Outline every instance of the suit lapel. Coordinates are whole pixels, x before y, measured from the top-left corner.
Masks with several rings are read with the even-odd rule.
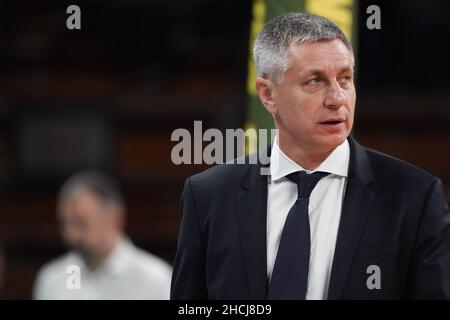
[[[328,299],[332,300],[341,298],[348,274],[352,265],[361,236],[366,224],[368,214],[372,205],[374,197],[374,193],[368,186],[373,180],[372,170],[365,150],[349,136],[350,150],[350,156],[349,173],[341,215],[341,218],[337,240],[333,262],[328,295]]]
[[[375,195],[368,185],[374,180],[371,167],[365,149],[349,136],[350,151],[351,149],[348,180],[345,193],[338,235],[333,262],[329,288],[328,299],[340,299],[363,231],[365,227],[368,215]],[[249,293],[248,299],[265,299],[267,291],[266,229],[267,209],[267,176],[260,173],[261,164],[250,165],[242,181],[242,187],[237,194],[236,203],[236,210],[240,240]]]
[[[237,210],[236,210],[242,254],[246,275],[249,292],[248,299],[265,299],[267,287],[266,246],[266,228],[267,206],[267,175],[260,175],[261,164],[250,165],[246,175],[243,180],[242,187],[237,196],[236,202]]]

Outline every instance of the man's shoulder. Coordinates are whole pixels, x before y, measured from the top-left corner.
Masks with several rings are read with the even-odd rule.
[[[433,183],[437,178],[430,173],[420,168],[415,165],[395,157],[373,149],[364,147],[375,174],[381,174],[386,177],[391,177],[397,181],[406,181],[412,183]]]
[[[72,265],[81,265],[79,260],[74,253],[68,251],[67,253],[52,260],[51,260],[43,265],[38,272],[38,275],[42,278],[53,278],[67,275],[67,268]]]
[[[261,167],[260,160],[255,153],[247,156],[234,159],[223,164],[216,165],[201,172],[191,176],[187,180],[191,187],[196,189],[196,191],[217,191],[223,188],[228,188],[238,185],[246,175],[250,169],[256,169]]]
[[[172,266],[165,260],[153,254],[135,246],[133,252],[133,257],[132,261],[129,261],[129,272],[130,280],[138,281],[137,290],[142,291],[144,295],[154,296],[155,299],[167,299],[169,296],[170,285],[172,273]]]
[[[68,267],[73,265],[80,266],[80,263],[75,254],[69,252],[44,264],[39,270],[36,276],[33,286],[33,299],[61,299],[61,297],[57,295],[65,291],[65,286],[68,275],[68,271],[71,272]]]
[[[139,247],[135,246],[134,248],[133,261],[138,268],[146,272],[151,270],[151,273],[154,273],[162,275],[166,275],[171,273],[172,269],[171,265],[163,259]]]

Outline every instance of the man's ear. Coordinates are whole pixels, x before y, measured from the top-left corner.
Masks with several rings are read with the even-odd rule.
[[[259,76],[256,80],[255,84],[256,90],[261,101],[264,106],[269,113],[274,114],[276,110],[276,104],[274,99],[273,88],[274,84],[272,80],[260,77]]]

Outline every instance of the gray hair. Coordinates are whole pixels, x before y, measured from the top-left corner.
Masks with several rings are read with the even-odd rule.
[[[329,20],[323,17],[308,13],[300,12],[282,14],[274,18],[268,22],[255,40],[253,53],[258,77],[268,77],[277,83],[281,83],[284,73],[288,70],[291,61],[288,52],[289,46],[293,43],[299,44],[305,42],[311,42],[328,41],[336,39],[340,39],[353,55],[352,45],[338,26]]]
[[[76,193],[81,190],[86,190],[92,193],[98,197],[102,203],[109,206],[110,205],[120,208],[124,208],[124,200],[120,191],[119,184],[111,177],[99,171],[81,171],[70,177],[62,186],[59,193],[59,201],[65,201]]]

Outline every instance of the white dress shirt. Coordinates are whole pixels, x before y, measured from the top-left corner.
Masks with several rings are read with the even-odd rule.
[[[172,268],[168,263],[161,259],[136,247],[128,239],[122,238],[106,261],[94,271],[90,270],[78,254],[71,252],[47,264],[39,271],[33,292],[33,298],[39,300],[122,300],[135,299],[164,300],[169,299]],[[78,266],[80,271],[80,289],[67,286],[68,278],[74,273],[68,272],[69,266]]]
[[[319,171],[332,173],[319,181],[311,193],[309,200],[309,216],[311,236],[311,247],[306,300],[318,300],[327,299],[331,270],[336,242],[347,178],[350,153],[349,145],[347,139],[340,145],[313,171],[306,170],[289,158],[279,147],[276,136],[273,143],[270,160],[270,174],[268,178],[267,223],[267,276],[270,281],[280,240],[287,214],[295,202],[298,196],[297,185],[285,177],[289,174],[298,171],[305,171],[309,173]]]

